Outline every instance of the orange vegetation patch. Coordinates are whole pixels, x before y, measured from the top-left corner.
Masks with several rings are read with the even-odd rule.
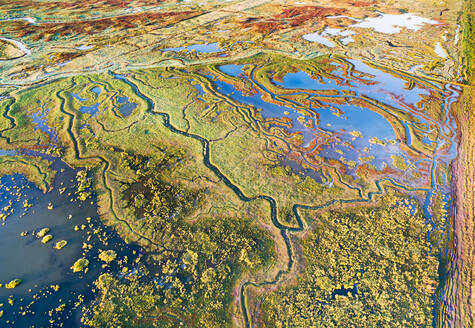
[[[101,32],[107,29],[111,29],[120,30],[151,26],[158,27],[176,23],[182,20],[196,16],[202,13],[198,11],[185,11],[181,12],[144,12],[120,16],[103,18],[93,20],[89,20],[60,23],[45,23],[37,25],[27,24],[17,24],[13,30],[19,37],[30,36],[35,42],[42,39],[49,41],[55,38],[70,35],[74,36],[82,34],[89,35],[93,35]]]
[[[376,1],[352,1],[348,4],[354,7],[366,7],[371,6],[376,4]]]
[[[247,19],[241,23],[242,27],[251,27],[256,31],[260,33],[270,33],[274,31],[289,28],[296,27],[306,22],[312,21],[318,18],[321,18],[332,15],[341,15],[347,10],[339,8],[330,8],[315,6],[301,6],[299,7],[294,7],[285,9],[279,14],[274,15],[269,18],[266,18],[262,16],[258,17],[252,17]]]
[[[382,175],[386,176],[392,174],[398,174],[399,172],[389,166],[385,166],[383,169],[379,170],[375,167],[373,165],[367,164],[361,164],[363,165],[359,165],[356,171],[357,175],[361,177],[362,176],[378,176]]]
[[[53,54],[50,58],[53,62],[57,63],[61,63],[69,61],[81,56],[83,54],[76,52],[65,52],[63,53],[57,53]]]

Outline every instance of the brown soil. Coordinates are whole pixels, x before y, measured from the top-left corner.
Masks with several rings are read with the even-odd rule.
[[[464,111],[459,119],[460,136],[458,148],[458,158],[453,168],[454,208],[454,229],[455,257],[452,264],[454,269],[454,274],[452,278],[456,287],[455,296],[455,308],[449,319],[448,325],[452,327],[474,327],[475,323],[474,319],[475,311],[475,286],[474,282],[475,270],[475,160],[475,135],[474,131],[475,123],[475,114],[473,110],[475,107],[475,88],[470,86],[466,92],[465,106]]]

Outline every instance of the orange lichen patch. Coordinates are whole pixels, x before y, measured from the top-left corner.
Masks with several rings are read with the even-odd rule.
[[[25,24],[17,24],[12,31],[16,33],[17,37],[31,36],[32,40],[36,41],[42,39],[49,41],[58,37],[84,35],[93,35],[105,31],[106,29],[121,30],[139,28],[150,26],[158,27],[176,23],[198,15],[202,13],[198,11],[185,11],[181,12],[144,12],[127,15],[89,20],[60,23],[45,23],[37,25]]]
[[[251,27],[256,31],[260,33],[270,33],[278,30],[300,26],[302,23],[309,22],[322,18],[326,16],[343,14],[347,10],[338,8],[328,8],[316,6],[300,6],[296,7],[286,8],[279,14],[274,15],[268,18],[262,16],[258,17],[251,17],[240,23],[242,27]]]

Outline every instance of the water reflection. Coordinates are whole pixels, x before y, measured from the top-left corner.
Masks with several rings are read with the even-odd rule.
[[[245,88],[238,82],[225,81],[216,75],[213,79],[218,92],[240,103],[256,108],[262,118],[255,117],[269,133],[287,144],[289,151],[282,153],[286,161],[296,158],[303,170],[314,168],[317,172],[323,166],[334,166],[339,161],[338,169],[344,176],[352,176],[355,183],[362,178],[357,174],[369,170],[392,178],[410,186],[430,188],[432,172],[440,161],[447,165],[455,157],[453,122],[449,116],[450,105],[458,95],[457,90],[448,90],[441,86],[399,73],[387,70],[356,60],[327,60],[322,67],[312,70],[305,66],[271,69],[276,63],[256,67],[249,63],[247,73],[243,73],[243,65],[237,66],[226,65],[220,66],[221,72],[242,79],[244,83],[252,83],[252,89]],[[295,136],[300,136],[299,142],[295,142]],[[284,135],[277,131],[285,131]]]

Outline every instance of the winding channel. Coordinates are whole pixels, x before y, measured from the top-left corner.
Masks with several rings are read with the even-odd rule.
[[[289,237],[290,233],[304,231],[306,227],[300,215],[298,210],[317,210],[329,207],[336,204],[367,203],[372,202],[376,196],[385,193],[384,185],[389,184],[408,192],[420,191],[427,192],[426,200],[424,204],[424,212],[428,209],[433,194],[440,186],[436,183],[435,174],[437,155],[433,158],[431,171],[431,188],[410,188],[398,183],[390,178],[384,178],[374,181],[378,191],[369,192],[365,198],[360,188],[352,187],[358,189],[360,197],[355,199],[335,199],[321,205],[315,206],[295,204],[292,208],[297,224],[296,226],[289,226],[278,221],[276,200],[269,195],[246,196],[239,186],[233,183],[210,159],[210,141],[199,135],[178,129],[170,123],[170,114],[163,112],[155,111],[155,102],[140,91],[136,84],[123,75],[109,72],[113,77],[122,81],[132,87],[137,96],[144,100],[147,104],[147,112],[153,115],[158,115],[162,117],[164,126],[174,133],[200,141],[202,148],[204,165],[209,169],[235,193],[241,201],[248,202],[259,200],[266,200],[270,206],[270,217],[274,226],[279,229],[285,243],[289,260],[286,268],[278,271],[274,279],[260,282],[246,281],[241,283],[239,299],[243,320],[245,327],[252,327],[252,319],[248,309],[246,289],[250,286],[259,287],[278,283],[283,276],[291,272],[294,264],[294,257],[292,244]],[[56,95],[61,102],[60,111],[68,117],[67,132],[71,139],[76,159],[81,160],[96,159],[102,164],[101,174],[103,185],[107,191],[111,212],[116,220],[125,225],[134,235],[156,246],[160,246],[148,238],[136,232],[127,221],[119,218],[114,209],[113,193],[107,182],[106,174],[110,167],[108,160],[100,155],[88,156],[82,156],[73,130],[75,115],[65,110],[66,98],[62,95],[66,90],[59,90]],[[7,131],[13,129],[16,125],[15,119],[9,115],[12,106],[15,102],[15,98],[11,98],[2,116],[10,122],[10,126],[0,130],[0,137],[10,144],[10,138],[2,135]],[[451,120],[449,106],[456,100],[459,90],[448,84],[445,89],[452,93],[447,99],[444,107],[447,121]],[[449,141],[454,144],[455,135],[453,126],[445,122],[444,127],[448,126],[449,132],[445,131]],[[429,216],[430,224],[434,225]],[[441,288],[447,287],[442,284]]]
[[[252,328],[252,322],[247,305],[246,289],[250,286],[254,286],[258,287],[268,285],[277,284],[282,277],[290,272],[294,263],[294,256],[291,242],[289,238],[289,233],[303,231],[306,227],[299,213],[299,209],[308,210],[315,210],[322,209],[337,204],[345,204],[363,202],[372,202],[375,196],[383,194],[385,190],[384,183],[388,183],[407,192],[421,191],[430,192],[429,188],[410,188],[400,184],[389,178],[383,178],[376,181],[375,183],[378,190],[373,192],[369,192],[367,198],[363,197],[355,199],[336,199],[321,205],[313,206],[297,204],[293,205],[293,212],[299,226],[288,226],[278,221],[277,214],[277,207],[275,199],[267,195],[259,195],[251,197],[246,196],[238,186],[229,180],[227,176],[221,172],[219,168],[210,161],[210,144],[208,140],[199,135],[178,129],[170,123],[170,116],[168,113],[155,111],[155,103],[148,97],[140,91],[136,84],[123,75],[109,72],[115,78],[121,80],[131,86],[137,96],[143,99],[148,105],[147,111],[153,115],[158,115],[162,117],[164,126],[174,133],[197,140],[202,144],[203,150],[203,163],[209,169],[231,189],[242,201],[247,202],[258,200],[264,200],[268,202],[270,206],[270,215],[272,223],[280,230],[286,245],[289,258],[287,268],[279,271],[273,280],[260,282],[247,281],[242,284],[240,290],[240,304],[245,328]]]
[[[81,156],[81,155],[78,143],[72,131],[73,127],[74,121],[75,116],[64,109],[64,105],[67,100],[60,94],[66,91],[61,90],[56,93],[56,95],[61,102],[60,107],[60,111],[64,114],[69,117],[67,129],[68,134],[72,140],[74,152],[76,159],[81,160],[93,159],[98,160],[103,164],[103,166],[101,174],[102,178],[102,182],[107,192],[110,204],[110,208],[111,212],[116,220],[125,225],[132,233],[140,238],[145,240],[156,246],[160,246],[150,239],[136,232],[130,225],[127,221],[119,218],[114,210],[112,190],[107,183],[106,172],[109,170],[110,164],[107,159],[99,155],[91,156]]]

